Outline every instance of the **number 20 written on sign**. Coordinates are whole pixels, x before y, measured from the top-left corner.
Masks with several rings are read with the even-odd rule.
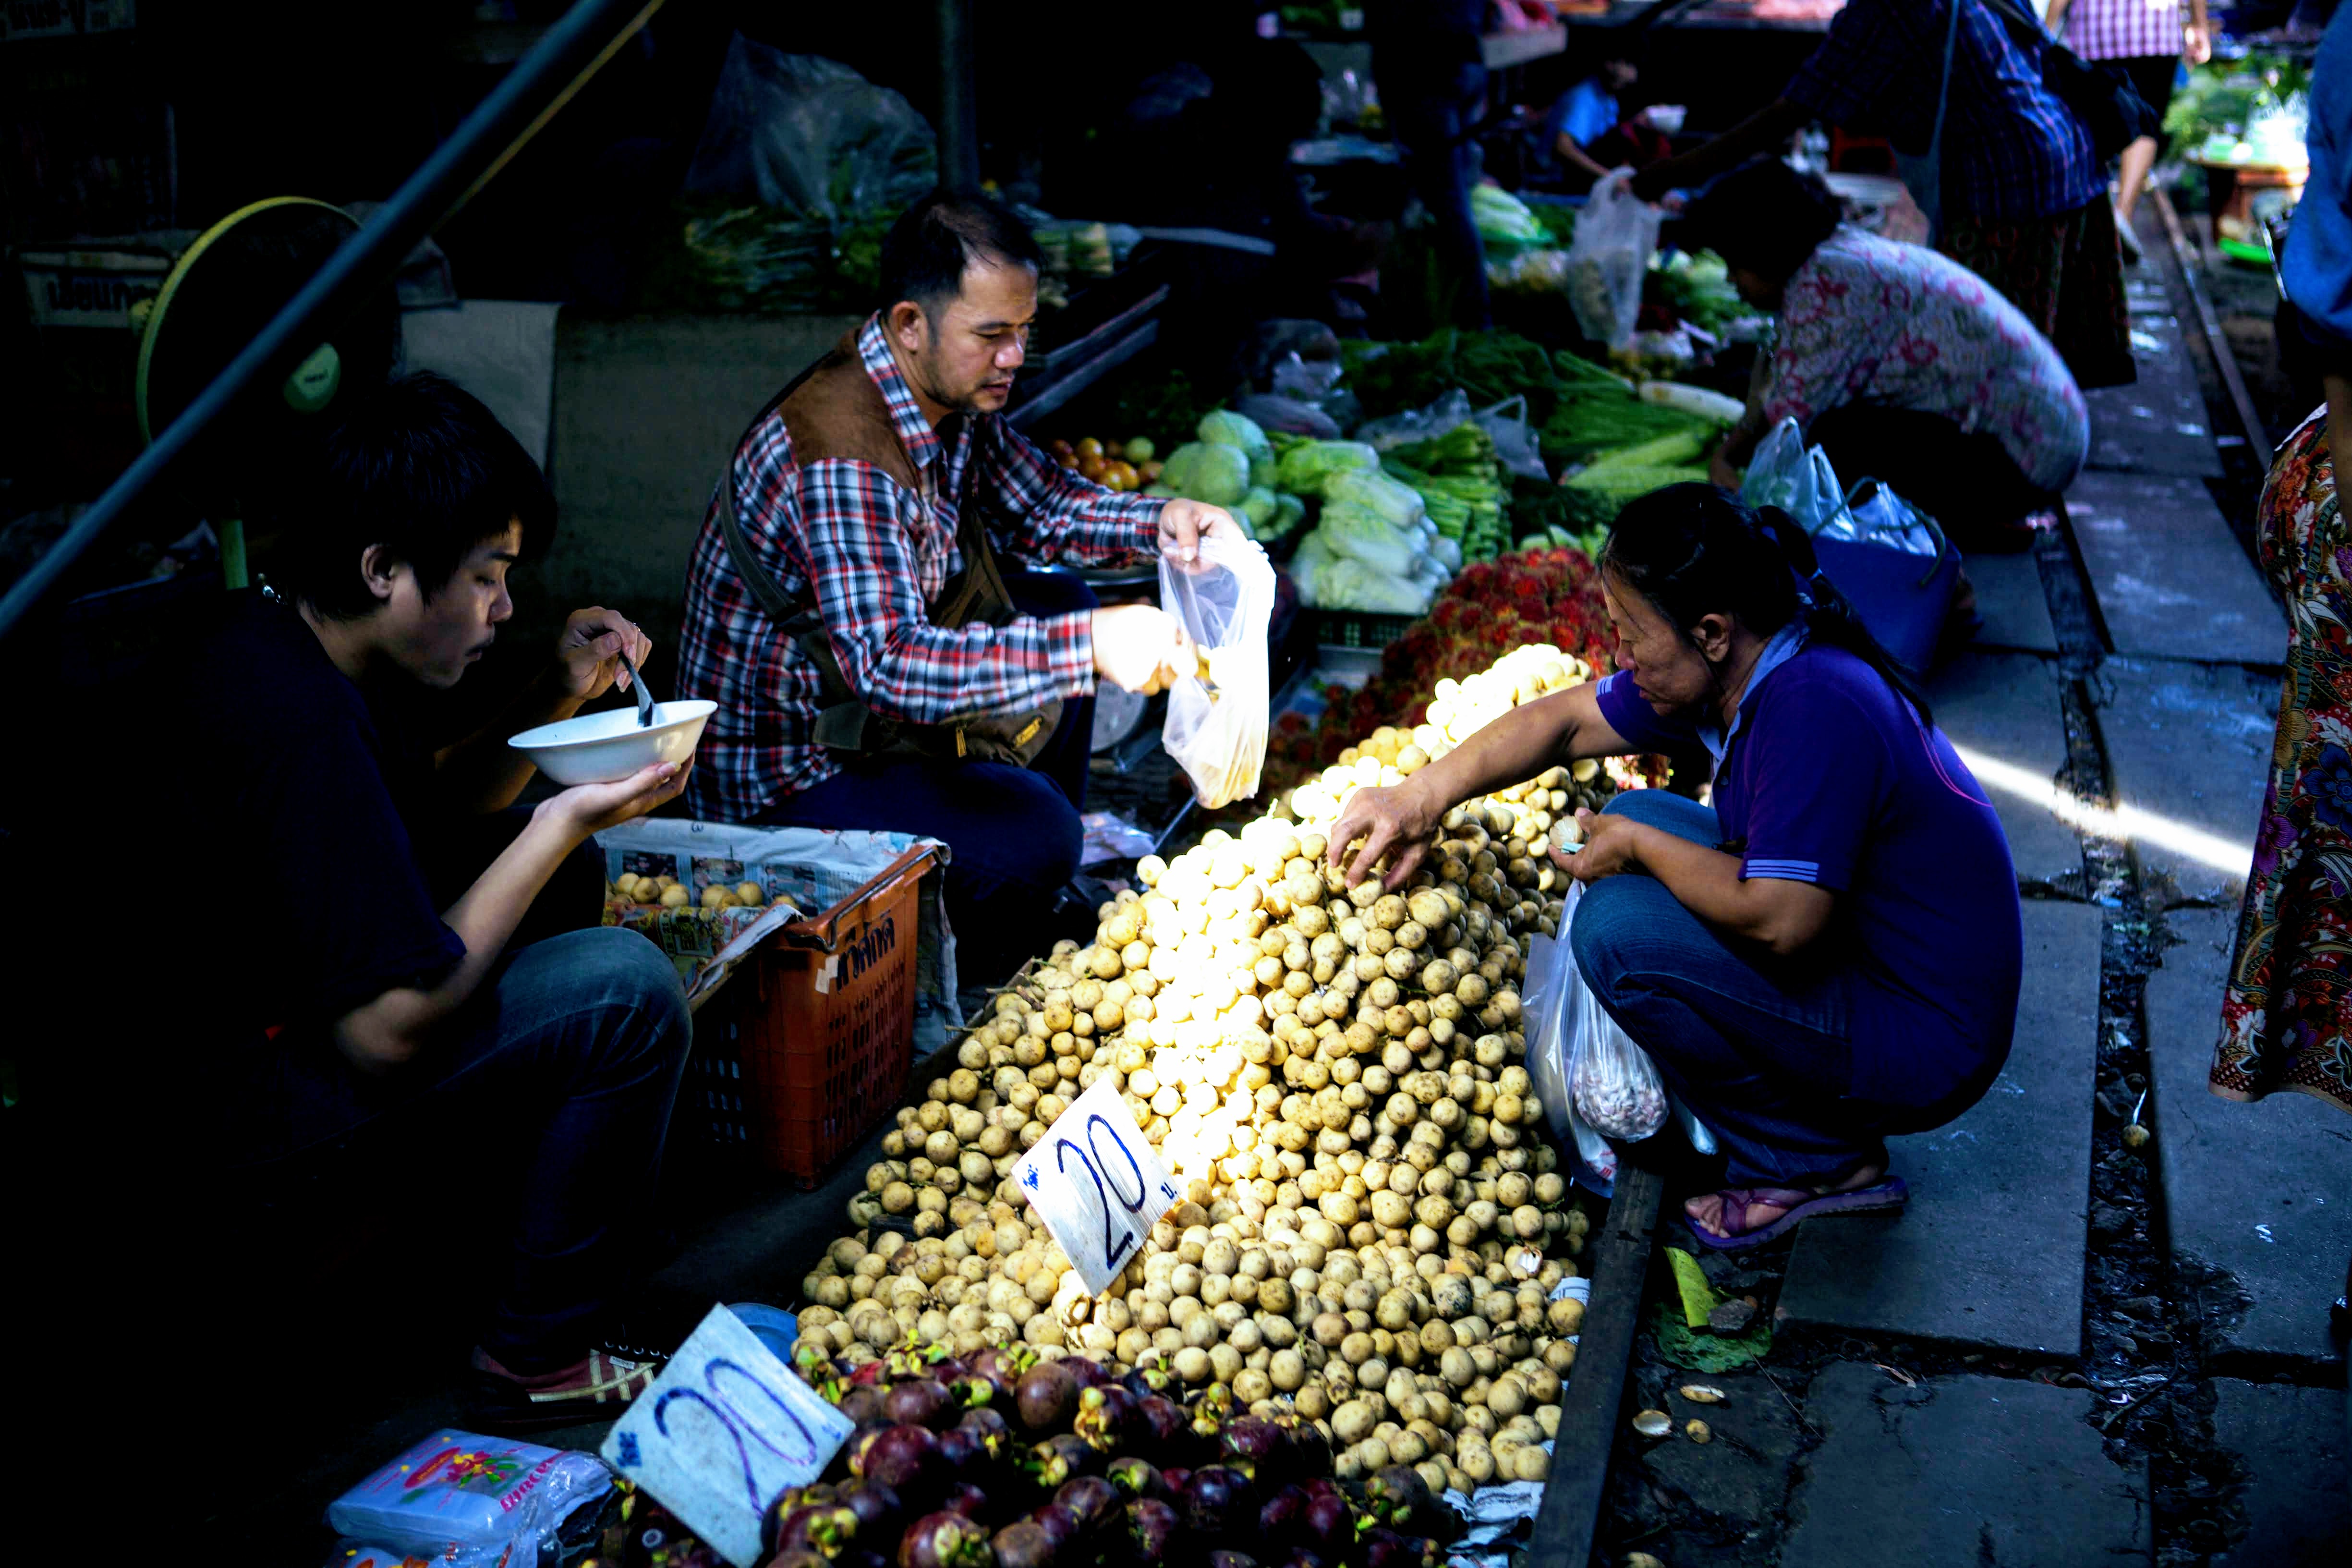
[[[1016,1181],[1091,1294],[1100,1294],[1131,1259],[1152,1224],[1178,1200],[1181,1192],[1109,1081],[1104,1079],[1078,1097],[1016,1166]]]

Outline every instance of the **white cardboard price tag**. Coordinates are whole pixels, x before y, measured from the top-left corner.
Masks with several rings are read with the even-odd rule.
[[[658,1379],[628,1406],[599,1449],[604,1460],[636,1482],[738,1568],[754,1568],[760,1558],[760,1521],[765,1506],[788,1488],[815,1480],[854,1429],[850,1420],[815,1394],[724,1306],[716,1306],[667,1363]]]
[[[1181,1198],[1181,1192],[1108,1076],[1081,1094],[1015,1166],[1013,1177],[1091,1293],[1099,1295],[1133,1258],[1154,1222]]]

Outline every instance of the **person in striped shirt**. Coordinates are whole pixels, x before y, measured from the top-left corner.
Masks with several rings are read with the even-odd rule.
[[[2051,0],[2045,25],[2084,59],[2110,62],[2124,70],[2160,122],[2168,106],[2182,60],[2200,65],[2211,57],[2211,34],[2203,0]],[[2136,262],[2140,253],[2131,219],[2159,148],[2157,137],[2136,138],[2121,155],[2116,205],[2118,233],[2126,258]]]

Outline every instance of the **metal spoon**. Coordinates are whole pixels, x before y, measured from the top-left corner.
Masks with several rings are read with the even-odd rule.
[[[631,689],[635,696],[638,712],[639,727],[649,727],[654,723],[656,704],[640,672],[626,653],[618,654],[619,660],[631,678]]]

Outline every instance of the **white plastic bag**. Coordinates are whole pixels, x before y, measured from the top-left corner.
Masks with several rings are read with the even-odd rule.
[[[1179,680],[1169,694],[1162,745],[1191,778],[1202,805],[1213,809],[1255,794],[1265,753],[1270,701],[1266,638],[1276,595],[1276,574],[1262,547],[1253,541],[1202,535],[1197,560],[1186,566],[1163,556],[1160,563],[1161,605],[1207,655],[1213,684],[1194,675]]]
[[[1538,934],[1530,939],[1522,1016],[1528,1044],[1526,1061],[1533,1087],[1556,1140],[1570,1152],[1570,1179],[1603,1198],[1612,1195],[1618,1161],[1614,1149],[1577,1115],[1571,1089],[1569,1018],[1580,1010],[1580,999],[1589,993],[1575,964],[1568,939],[1565,913],[1557,939]],[[1580,886],[1572,884],[1566,897],[1570,908],[1580,894]]]
[[[1654,1063],[1606,1011],[1570,956],[1563,967],[1560,1027],[1570,1106],[1576,1117],[1603,1136],[1635,1142],[1653,1136],[1664,1122],[1668,1112],[1666,1090]],[[1555,940],[1565,950],[1584,888],[1573,885],[1566,897]]]
[[[1940,557],[1947,546],[1944,533],[1923,510],[1873,479],[1858,480],[1845,495],[1838,515],[1813,531],[1817,537],[1864,543],[1931,559]]]
[[[1526,396],[1520,394],[1475,414],[1474,418],[1494,442],[1497,462],[1507,471],[1549,483],[1551,476],[1541,457],[1538,439],[1528,420]]]
[[[1441,437],[1476,417],[1466,393],[1456,387],[1444,393],[1424,407],[1403,412],[1362,425],[1351,437],[1383,452],[1402,445]]]
[[[1662,219],[1659,211],[1630,192],[1631,169],[1617,169],[1596,184],[1577,222],[1568,264],[1569,298],[1581,331],[1589,338],[1618,350],[1630,346],[1636,328],[1643,278],[1657,244]]]
[[[938,182],[936,139],[929,122],[897,91],[871,83],[846,65],[822,57],[789,54],[736,34],[730,43],[684,187],[691,194],[738,198],[752,197],[784,213],[826,221],[865,214],[895,215]]]
[[[1752,508],[1773,506],[1786,512],[1810,534],[1818,531],[1844,511],[1844,497],[1832,465],[1820,447],[1809,447],[1794,418],[1785,418],[1761,441],[1748,465],[1741,487],[1741,501]]]

